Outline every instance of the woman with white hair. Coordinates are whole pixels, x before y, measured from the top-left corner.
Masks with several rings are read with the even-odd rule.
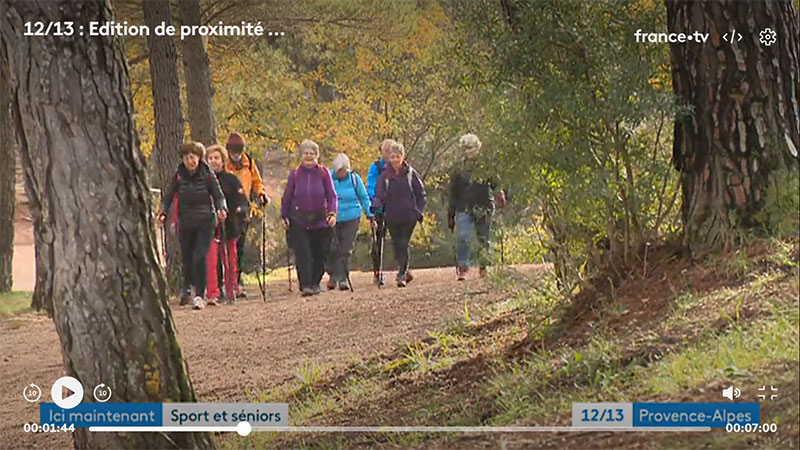
[[[296,265],[302,296],[320,294],[320,282],[324,272],[324,264],[330,245],[332,230],[336,223],[337,199],[330,172],[318,163],[319,147],[314,141],[307,140],[300,143],[301,164],[290,173],[282,199],[281,210],[281,217],[288,232],[288,242],[295,253]]]
[[[331,173],[338,200],[338,210],[327,268],[329,276],[327,283],[328,289],[334,289],[345,290],[349,289],[348,280],[353,247],[360,221],[363,212],[372,224],[373,218],[370,208],[371,204],[368,194],[361,177],[352,170],[348,156],[341,152],[333,159]]]
[[[488,264],[489,242],[492,218],[495,212],[496,203],[502,207],[505,202],[503,191],[497,188],[494,179],[481,177],[479,161],[478,157],[482,144],[475,134],[465,134],[460,138],[459,143],[463,157],[451,174],[448,207],[448,226],[451,231],[457,230],[457,277],[459,281],[465,279],[470,267],[470,244],[474,232],[477,236],[480,246],[478,254],[480,278],[485,277]]]
[[[420,175],[405,161],[405,149],[401,143],[393,142],[389,152],[389,164],[387,168],[381,175],[377,182],[374,200],[375,210],[382,214],[387,228],[391,236],[395,257],[398,267],[396,282],[398,287],[405,287],[413,278],[409,268],[409,244],[417,222],[422,222],[426,204],[426,194]]]

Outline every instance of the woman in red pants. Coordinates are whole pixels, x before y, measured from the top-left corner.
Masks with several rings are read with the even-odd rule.
[[[225,148],[220,145],[213,145],[207,149],[206,157],[209,165],[216,175],[228,206],[232,212],[226,219],[218,221],[216,230],[206,258],[207,270],[207,305],[218,305],[221,295],[219,285],[220,275],[218,271],[218,266],[223,269],[224,278],[223,283],[225,297],[229,304],[235,304],[238,271],[237,262],[237,240],[241,232],[242,224],[249,205],[241,183],[235,175],[226,172],[225,168],[228,156]]]

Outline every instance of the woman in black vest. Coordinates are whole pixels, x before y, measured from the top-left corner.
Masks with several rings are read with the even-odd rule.
[[[216,225],[217,215],[224,220],[227,216],[227,206],[217,178],[203,159],[205,148],[199,141],[180,145],[180,153],[182,161],[162,197],[162,211],[159,215],[159,221],[164,222],[172,205],[176,202],[178,233],[181,251],[184,282],[184,291],[181,297],[181,305],[187,305],[191,298],[193,309],[202,309],[205,305],[203,298],[206,286],[206,257]]]

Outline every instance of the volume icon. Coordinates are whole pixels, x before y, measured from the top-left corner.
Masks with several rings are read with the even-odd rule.
[[[729,399],[730,400],[734,400],[734,398],[738,398],[741,394],[741,391],[737,388],[733,388],[735,387],[731,386],[722,390],[722,396]]]

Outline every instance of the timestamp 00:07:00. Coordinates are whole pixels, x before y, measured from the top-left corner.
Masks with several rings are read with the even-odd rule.
[[[773,433],[777,432],[777,424],[773,423],[757,424],[751,424],[727,423],[724,429],[728,432],[756,432]]]

